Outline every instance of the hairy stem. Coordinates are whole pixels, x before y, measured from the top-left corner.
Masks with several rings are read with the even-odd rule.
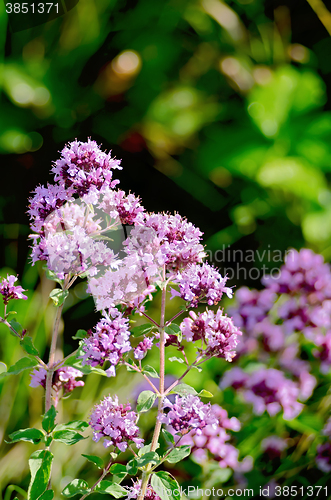
[[[57,308],[56,314],[54,322],[49,358],[47,375],[46,379],[45,400],[45,414],[51,407],[51,398],[52,380],[54,371],[55,357],[56,348],[58,333],[59,326],[63,307],[63,304]]]
[[[142,311],[141,310],[141,314],[144,316],[158,328],[160,328],[160,325],[154,320],[144,312]]]
[[[166,296],[166,286],[163,287],[162,294],[161,310],[160,327],[159,329],[160,333],[160,373],[159,392],[160,394],[158,404],[158,417],[162,414],[163,403],[165,395],[164,388],[165,366],[165,318]],[[139,494],[138,500],[143,500],[145,496],[148,483],[150,475],[151,464],[148,464],[146,472],[143,473],[142,478],[141,488]],[[156,424],[154,429],[151,446],[151,452],[155,451],[157,449],[159,437],[162,425],[159,418],[157,418]],[[165,267],[163,273],[165,280]]]

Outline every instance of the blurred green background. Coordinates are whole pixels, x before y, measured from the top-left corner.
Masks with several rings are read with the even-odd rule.
[[[199,226],[204,233],[210,260],[219,266],[236,269],[236,260],[231,252],[224,263],[216,252],[225,248],[255,251],[255,261],[240,263],[245,268],[275,267],[271,252],[308,246],[331,260],[331,112],[328,97],[331,87],[331,14],[316,0],[236,0],[224,2],[217,0],[137,0],[79,0],[78,4],[58,19],[14,33],[9,24],[4,3],[0,3],[0,133],[1,173],[0,224],[2,274],[17,271],[32,300],[18,305],[21,322],[32,332],[40,352],[46,352],[54,311],[46,298],[52,286],[42,275],[40,266],[31,269],[27,263],[29,226],[26,210],[28,197],[36,185],[53,181],[48,171],[66,142],[76,139],[83,141],[90,137],[122,159],[121,188],[141,196],[144,205],[148,211],[177,211]],[[26,390],[29,375],[25,374],[2,383],[0,418],[2,442],[13,429],[36,424],[42,411],[42,390]],[[67,334],[63,349],[68,352],[75,329],[93,327],[95,320],[93,299],[86,299],[83,285],[78,283],[71,294],[64,317]],[[4,444],[0,466],[2,487],[13,482],[27,486],[26,460],[33,447],[21,444],[11,447]],[[91,405],[109,390],[107,382],[92,375],[87,379],[85,387],[65,403],[64,418],[87,418]],[[62,487],[82,467],[88,466],[79,454],[91,448],[84,442],[70,449],[65,461],[54,472],[56,478],[64,477]],[[14,339],[1,327],[1,360],[10,365],[19,358]],[[128,396],[138,379],[122,370],[112,390]],[[237,273],[230,285],[260,287],[256,277]],[[213,390],[216,368],[211,364],[200,385]],[[25,414],[29,403],[30,415]]]

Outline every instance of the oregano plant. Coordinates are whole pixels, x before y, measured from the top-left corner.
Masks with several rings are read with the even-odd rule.
[[[171,500],[177,497],[178,482],[165,467],[187,458],[192,450],[187,438],[198,437],[204,429],[223,430],[236,426],[235,419],[222,426],[226,411],[207,401],[213,395],[204,389],[200,392],[183,381],[191,370],[201,371],[202,364],[214,356],[232,362],[241,332],[221,309],[214,310],[224,293],[232,298],[232,290],[217,269],[206,263],[201,231],[178,214],[145,212],[140,199],[117,188],[119,181],[113,178],[114,171],[121,168],[120,161],[103,152],[93,140],[84,143],[75,141],[66,146],[52,168],[54,182],[46,186],[38,186],[29,201],[28,212],[31,220],[32,262],[44,261],[46,275],[55,285],[49,296],[56,308],[48,359],[43,361],[35,347],[31,336],[7,310],[8,301],[28,299],[22,287],[16,284],[17,277],[12,275],[1,281],[0,290],[4,303],[4,314],[1,320],[16,338],[25,356],[0,376],[14,375],[31,369],[31,387],[43,386],[45,393],[44,413],[39,427],[17,430],[9,435],[9,442],[27,441],[38,446],[29,459],[31,478],[27,493],[28,500],[53,500],[52,463],[61,458],[53,456],[52,443],[58,442],[71,446],[88,437],[86,431],[91,428],[94,442],[101,442],[110,453],[107,462],[97,455],[83,454],[84,458],[100,470],[99,478],[93,485],[77,477],[64,487],[62,494],[66,499],[78,494],[82,500],[94,492],[120,497]],[[118,396],[106,396],[92,408],[88,422],[77,420],[65,423],[58,421],[57,407],[59,400],[84,384],[83,377],[93,372],[109,378],[109,384],[121,364],[129,371],[139,373],[149,388],[138,395],[136,411]],[[78,277],[88,280],[87,292],[94,297],[96,310],[101,312],[102,316],[91,331],[79,330],[74,337],[79,347],[66,358],[56,359],[56,349],[62,312],[70,288]],[[154,430],[150,442],[141,434],[138,420],[147,411],[155,416]],[[168,365],[174,362],[182,364],[182,374],[169,385],[165,380]],[[173,317],[167,317],[166,297],[181,297],[182,305]],[[158,321],[148,314],[148,304],[157,293],[162,294]],[[159,370],[147,364],[151,349],[159,350]],[[129,451],[132,456],[125,465],[121,463],[120,454]],[[169,345],[177,349],[177,356],[168,358],[166,352]],[[204,313],[194,311],[201,302],[208,304]],[[187,346],[193,342],[196,347],[195,355],[188,353]],[[133,318],[145,318],[145,323],[134,326]],[[166,451],[160,452],[160,439],[167,443]]]

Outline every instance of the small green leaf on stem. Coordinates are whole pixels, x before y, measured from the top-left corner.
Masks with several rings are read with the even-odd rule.
[[[43,432],[37,429],[33,428],[28,428],[26,429],[22,429],[14,432],[9,435],[9,437],[11,440],[9,443],[11,444],[15,442],[22,441],[32,442],[34,444],[38,444],[44,439],[44,435]]]
[[[58,307],[62,305],[69,294],[69,291],[67,290],[63,290],[59,288],[54,288],[50,293],[49,297],[52,299],[55,306]]]
[[[57,274],[54,272],[48,269],[47,266],[45,266],[42,268],[46,271],[45,275],[46,274],[47,279],[54,281],[58,283],[62,286],[62,285],[64,281],[58,278]]]
[[[32,339],[32,338],[28,336],[24,336],[24,337],[20,342],[21,347],[25,350],[25,352],[31,355],[35,356],[39,356],[39,352],[38,351],[33,344]]]
[[[113,483],[109,481],[105,480],[102,480],[96,487],[94,491],[103,494],[109,494],[116,498],[120,498],[128,495],[128,491],[117,483]]]
[[[204,389],[202,390],[198,393],[198,396],[203,397],[210,398],[214,397],[212,393]]]
[[[185,446],[181,446],[177,448],[174,448],[169,454],[166,459],[169,463],[176,463],[182,460],[189,455],[190,455],[191,451],[191,447],[186,445]]]
[[[153,378],[159,378],[159,376],[156,370],[152,366],[148,365],[147,365],[143,368],[142,372],[147,374],[148,375]]]
[[[89,492],[90,490],[86,481],[79,479],[74,479],[73,481],[69,482],[63,490],[62,495],[68,498],[69,498],[77,494],[85,494]]]
[[[179,500],[180,496],[179,491],[179,486],[176,480],[167,472],[163,471],[160,471],[152,475],[151,480],[151,485],[154,490],[159,497],[163,500]],[[177,495],[173,492],[178,491]]]
[[[184,359],[176,357],[170,357],[169,360],[170,362],[174,362],[175,361],[180,363],[183,364],[185,363]]]
[[[136,365],[135,364],[133,360],[129,358],[130,359],[127,359],[128,366],[127,364],[126,367],[128,372],[134,372],[138,370],[132,367]]]
[[[143,391],[143,392],[139,394],[137,402],[137,410],[139,413],[148,411],[153,405],[157,396],[155,392],[149,391]]]
[[[173,435],[169,432],[164,429],[162,429],[162,431],[166,439],[167,440],[174,445],[175,443]]]
[[[155,452],[150,451],[146,453],[138,459],[136,459],[138,468],[142,467],[150,463],[153,464],[155,464],[159,462],[160,460],[159,455]]]
[[[153,328],[153,326],[149,324],[145,324],[141,325],[131,328],[131,335],[135,336],[133,337],[138,337],[143,335],[147,335]]]
[[[58,424],[55,429],[56,431],[65,430],[74,430],[83,432],[89,426],[87,422],[79,420],[73,420],[75,421],[71,421],[66,424]]]
[[[40,500],[52,500],[54,496],[54,491],[52,490],[47,490],[37,499]]]
[[[182,384],[178,384],[170,393],[173,393],[178,394],[182,396],[186,396],[190,394],[193,395],[197,395],[197,391],[192,387],[184,383],[180,383]]]
[[[21,324],[14,319],[9,322],[9,323],[14,330],[21,336],[23,331],[23,328]]]
[[[124,479],[127,474],[126,466],[122,465],[124,464],[114,463],[110,468],[109,472],[113,474],[113,482],[118,483],[119,483]]]
[[[126,468],[127,473],[134,476],[137,474],[138,470],[137,462],[135,458],[134,458],[127,463]]]
[[[48,484],[51,472],[51,467],[53,459],[53,455],[50,451],[46,450],[38,450],[32,454],[29,460],[29,465],[31,473],[31,478],[29,486],[27,500],[36,500],[46,491]]]
[[[86,338],[88,335],[87,331],[82,329],[80,329],[76,332],[75,336],[72,337],[72,339],[76,340],[80,340]]]
[[[146,454],[146,453],[151,451],[151,443],[149,444],[144,446],[138,450],[138,456],[141,457]],[[160,445],[157,443],[156,449],[158,449]]]
[[[90,455],[82,454],[82,456],[86,458],[89,461],[95,464],[98,468],[103,469],[104,465],[104,461],[99,457],[94,455]]]
[[[53,436],[54,440],[57,441],[61,442],[69,446],[70,446],[86,438],[77,432],[76,432],[72,430],[62,430],[58,431],[54,431]]]
[[[13,375],[18,374],[25,370],[30,369],[38,365],[38,362],[34,359],[27,357],[23,357],[13,365],[9,368],[7,372],[2,374],[4,376],[9,375]]]
[[[45,414],[42,421],[42,426],[46,433],[51,433],[55,426],[56,411],[54,406],[52,405],[51,407]]]

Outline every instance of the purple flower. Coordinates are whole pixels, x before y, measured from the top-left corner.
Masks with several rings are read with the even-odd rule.
[[[317,301],[321,301],[327,298],[331,298],[331,273],[330,266],[324,263],[324,259],[321,255],[315,254],[311,249],[301,249],[299,252],[291,248],[286,257],[285,263],[281,268],[281,273],[279,277],[275,278],[268,276],[262,280],[267,287],[277,293],[288,294],[300,293],[305,295],[308,302],[313,303]]]
[[[75,379],[83,377],[83,373],[75,368],[67,366],[62,366],[57,370],[53,373],[52,384],[52,388],[54,392],[53,397],[54,395],[55,406],[57,405],[59,398],[59,393],[62,388],[63,391],[63,396],[70,394],[76,387],[84,386],[84,381]],[[47,372],[44,368],[40,367],[33,370],[31,374],[31,378],[30,387],[34,388],[39,386],[46,387],[46,382]]]
[[[316,463],[318,468],[322,471],[326,473],[330,473],[331,471],[331,442],[328,442],[319,446],[317,449]]]
[[[77,193],[79,197],[86,194],[94,187],[99,191],[103,188],[108,187],[112,188],[118,184],[118,180],[112,180],[112,169],[121,169],[119,160],[112,158],[110,153],[102,152],[96,142],[89,139],[87,143],[76,141],[70,143],[62,150],[60,160],[57,160],[52,170],[55,175],[55,181],[61,186],[71,193]]]
[[[190,430],[195,429],[197,434],[201,434],[203,428],[207,425],[217,426],[217,417],[213,414],[210,403],[206,404],[202,403],[198,396],[188,395],[186,396],[176,396],[174,404],[172,403],[166,398],[164,401],[163,409],[169,408],[168,412],[162,414],[159,418],[160,422],[170,425],[170,430],[174,433],[187,434]]]
[[[247,457],[241,462],[238,461],[239,451],[234,446],[228,443],[231,437],[227,430],[237,431],[240,430],[240,423],[235,417],[229,418],[226,410],[215,404],[211,407],[213,413],[217,420],[217,425],[208,425],[204,427],[199,435],[194,428],[180,440],[180,444],[192,446],[192,456],[196,462],[200,463],[209,459],[209,453],[214,460],[218,462],[221,468],[229,467],[237,471],[243,472],[251,469],[252,465],[252,461],[251,457]]]
[[[32,230],[38,233],[42,233],[43,226],[46,219],[49,215],[61,207],[66,201],[71,199],[70,194],[61,186],[48,184],[47,188],[43,186],[39,186],[35,189],[34,196],[29,199],[29,204],[28,213],[32,221],[31,226]]]
[[[262,440],[261,445],[261,450],[267,454],[270,460],[272,460],[276,458],[280,458],[282,451],[284,451],[288,446],[287,441],[277,436],[270,436]]]
[[[100,404],[95,406],[92,412],[89,423],[93,430],[93,441],[98,442],[102,437],[106,437],[103,444],[106,447],[113,445],[123,452],[127,449],[128,443],[134,442],[138,448],[143,447],[143,440],[138,437],[139,433],[139,429],[136,424],[137,415],[131,408],[130,404],[123,405],[119,404],[117,395],[113,397],[109,396],[103,399]]]
[[[140,342],[134,350],[134,357],[139,360],[143,359],[146,356],[147,352],[147,351],[151,349],[153,345],[153,340],[150,338],[146,337],[142,342]]]
[[[20,286],[15,286],[14,283],[19,279],[13,275],[7,275],[7,279],[3,278],[0,284],[0,293],[3,297],[4,304],[7,305],[10,300],[15,299],[22,299],[26,300],[28,297],[21,292],[27,291]]]
[[[225,315],[223,315],[223,311],[219,308],[216,314],[212,311],[207,309],[204,313],[200,313],[196,314],[192,311],[189,313],[190,317],[184,319],[180,326],[182,332],[187,341],[193,341],[201,340],[206,344],[205,355],[210,356],[222,357],[231,362],[235,354],[233,351],[238,343],[237,335],[241,335],[240,330],[234,326],[232,319]]]
[[[95,327],[94,331],[90,330],[88,338],[84,339],[82,346],[84,353],[82,360],[83,365],[89,365],[93,367],[104,365],[105,361],[109,361],[111,365],[106,371],[107,376],[116,376],[115,366],[121,361],[123,354],[131,350],[131,345],[129,341],[130,334],[129,329],[129,320],[125,318],[115,309],[113,318],[107,317],[101,319]]]
[[[200,302],[207,302],[209,306],[215,305],[221,300],[223,293],[227,293],[228,297],[232,298],[232,289],[225,286],[228,277],[222,277],[218,270],[206,263],[201,264],[203,265],[193,264],[184,269],[182,273],[178,273],[176,277],[173,281],[179,285],[179,292],[173,289],[171,289],[172,296],[179,296],[188,303],[190,307],[197,307]]]
[[[142,481],[138,480],[134,482],[133,481],[133,485],[129,487],[127,487],[128,492],[127,496],[128,500],[138,499],[141,488],[141,485]],[[144,498],[147,500],[161,500],[161,499],[156,493],[150,484],[149,486],[148,484]]]
[[[99,208],[102,209],[114,219],[118,217],[123,225],[131,225],[141,220],[142,218],[141,214],[144,212],[144,208],[140,204],[140,199],[130,192],[127,196],[123,190],[119,190],[115,191],[109,189],[105,191],[102,202],[100,203]]]
[[[285,420],[289,420],[294,418],[302,411],[303,405],[296,400],[300,395],[300,391],[298,385],[285,377],[283,373],[279,370],[262,368],[248,375],[238,368],[236,368],[235,377],[231,377],[231,371],[226,374],[221,383],[222,388],[232,385],[236,390],[240,388],[243,392],[244,399],[248,402],[253,404],[253,409],[256,415],[260,415],[267,411],[271,417],[278,413],[283,409]]]

